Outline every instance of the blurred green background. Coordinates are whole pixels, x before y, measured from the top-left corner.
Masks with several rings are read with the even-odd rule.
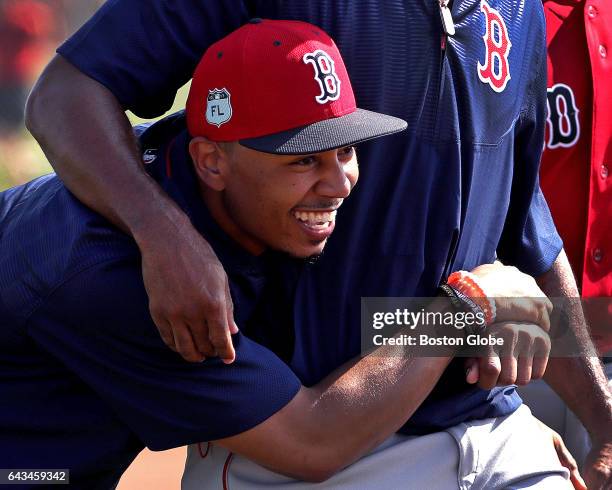
[[[25,128],[23,122],[23,111],[26,97],[37,78],[53,55],[56,47],[94,13],[103,2],[102,0],[0,0],[0,191],[25,182],[52,170],[40,147]],[[188,90],[188,84],[179,91],[170,113],[183,108]],[[134,125],[144,121],[128,112],[128,116]]]

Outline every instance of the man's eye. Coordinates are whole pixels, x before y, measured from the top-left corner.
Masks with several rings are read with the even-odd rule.
[[[339,156],[348,157],[352,157],[355,152],[355,147],[353,146],[347,146],[349,147],[342,148],[338,150],[338,154]]]
[[[292,165],[301,166],[308,166],[313,164],[316,163],[316,158],[313,156],[308,156],[301,159],[302,160],[295,161],[291,163]]]

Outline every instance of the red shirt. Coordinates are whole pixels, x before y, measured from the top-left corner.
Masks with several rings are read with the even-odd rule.
[[[584,297],[612,296],[612,234],[610,230],[610,220],[612,216],[612,76],[612,6],[608,0],[543,0],[547,24],[548,64],[548,115],[546,141],[541,171],[541,184]]]

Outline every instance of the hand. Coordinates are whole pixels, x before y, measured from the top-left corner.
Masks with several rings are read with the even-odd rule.
[[[578,469],[578,466],[575,460],[565,445],[562,438],[558,433],[536,418],[535,419],[546,437],[550,437],[555,449],[561,465],[568,469],[570,473],[570,480],[575,490],[587,490],[587,487]]]
[[[233,318],[233,307],[226,273],[211,247],[189,223],[170,233],[157,233],[150,240],[139,240],[142,257],[142,268],[145,287],[149,298],[150,313],[164,342],[188,361],[199,362],[208,357],[218,356],[226,363],[233,362],[235,355],[230,334],[239,332]]]
[[[612,489],[612,440],[612,432],[609,430],[604,432],[603,436],[607,436],[608,439],[604,441],[593,440],[593,446],[586,459],[583,469],[587,485],[590,490],[608,490]]]
[[[532,323],[540,326],[546,331],[550,331],[550,322],[549,315],[554,307],[538,286],[534,278],[521,272],[515,267],[502,265],[499,261],[492,264],[480,265],[471,271],[477,278],[480,284],[490,297],[494,297],[497,311],[496,322],[504,322],[508,321]]]
[[[491,389],[497,385],[504,386],[514,384],[523,385],[534,379],[542,378],[546,370],[551,347],[550,340],[547,333],[537,325],[507,322],[491,324],[484,333],[504,340],[504,345],[495,348],[490,346],[480,348],[485,349],[481,357],[466,359],[464,366],[466,370],[466,382],[473,384],[477,383],[480,388],[487,390]]]

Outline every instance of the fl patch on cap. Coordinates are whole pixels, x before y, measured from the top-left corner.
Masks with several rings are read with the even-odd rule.
[[[404,130],[408,124],[401,119],[357,108],[354,95],[345,65],[334,41],[318,27],[304,22],[255,19],[209,47],[195,70],[186,108],[188,128],[192,136],[204,136],[213,141],[239,141],[242,145],[263,152],[279,154],[309,154],[352,145],[374,138]]]

